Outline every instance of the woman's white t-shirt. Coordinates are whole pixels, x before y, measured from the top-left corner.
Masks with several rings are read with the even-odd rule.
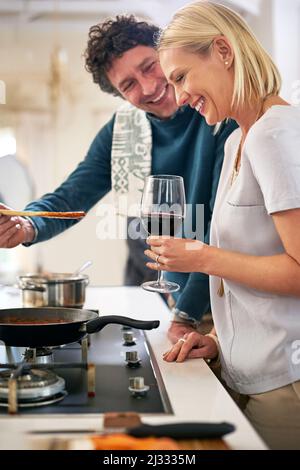
[[[300,207],[300,108],[276,105],[272,107],[252,126],[246,138],[242,153],[240,171],[233,184],[230,184],[232,172],[241,136],[241,130],[237,129],[228,139],[225,146],[225,156],[216,198],[211,227],[211,245],[225,249],[257,256],[270,256],[279,254],[285,251],[272,219],[271,213]],[[210,289],[212,309],[214,322],[221,347],[222,374],[229,387],[241,393],[250,394],[262,393],[285,385],[300,379],[300,297],[283,296],[261,291],[233,282],[224,280],[224,297],[219,297],[217,293],[220,285],[220,278],[210,275]]]

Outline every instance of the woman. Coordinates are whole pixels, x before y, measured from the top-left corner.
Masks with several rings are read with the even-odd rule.
[[[153,261],[147,265],[153,269],[188,272],[199,271],[210,275],[211,302],[215,329],[208,337],[193,332],[180,340],[164,357],[166,361],[182,361],[189,357],[220,358],[223,378],[230,389],[237,393],[245,413],[271,448],[300,448],[300,208],[300,109],[291,106],[279,96],[281,81],[276,67],[243,20],[234,12],[223,6],[206,2],[196,2],[179,10],[161,36],[159,44],[160,62],[169,82],[174,84],[178,105],[188,104],[198,110],[211,126],[229,117],[236,120],[240,127],[230,136],[225,146],[225,156],[212,219],[210,247],[198,241],[179,239],[149,238],[150,249],[145,252]]]

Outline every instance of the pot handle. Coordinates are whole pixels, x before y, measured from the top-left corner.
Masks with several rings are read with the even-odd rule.
[[[110,316],[105,316],[94,319],[86,323],[86,332],[89,334],[95,333],[103,329],[106,325],[111,324],[118,324],[138,329],[146,330],[150,330],[158,327],[160,323],[158,320],[149,321],[135,320],[128,317],[113,315],[108,315]]]
[[[21,290],[28,290],[40,292],[45,292],[45,290],[46,290],[44,286],[30,282],[19,281],[18,286]]]

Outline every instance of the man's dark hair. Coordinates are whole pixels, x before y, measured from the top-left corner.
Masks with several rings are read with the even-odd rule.
[[[120,57],[127,51],[139,45],[155,47],[155,41],[156,37],[159,32],[159,28],[144,21],[138,21],[134,15],[120,15],[113,19],[109,19],[102,23],[92,26],[89,31],[89,37],[86,51],[84,55],[85,59],[85,69],[92,74],[94,82],[98,84],[103,91],[117,96],[121,95],[112,85],[107,76],[107,72],[110,68],[114,59]]]

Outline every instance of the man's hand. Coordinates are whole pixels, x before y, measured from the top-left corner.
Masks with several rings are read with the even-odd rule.
[[[193,332],[195,332],[195,328],[191,325],[187,323],[176,321],[172,321],[167,334],[168,339],[174,344],[181,338],[186,334]]]
[[[216,342],[209,336],[203,335],[196,332],[192,332],[179,339],[175,345],[168,351],[163,355],[163,359],[168,362],[182,362],[189,358],[196,358],[213,359],[217,357],[219,352]]]
[[[20,244],[30,242],[34,239],[34,229],[31,223],[26,219],[22,217],[12,217],[8,216],[0,215],[0,248],[12,248],[17,246]],[[0,203],[0,209],[10,209],[10,208]]]

